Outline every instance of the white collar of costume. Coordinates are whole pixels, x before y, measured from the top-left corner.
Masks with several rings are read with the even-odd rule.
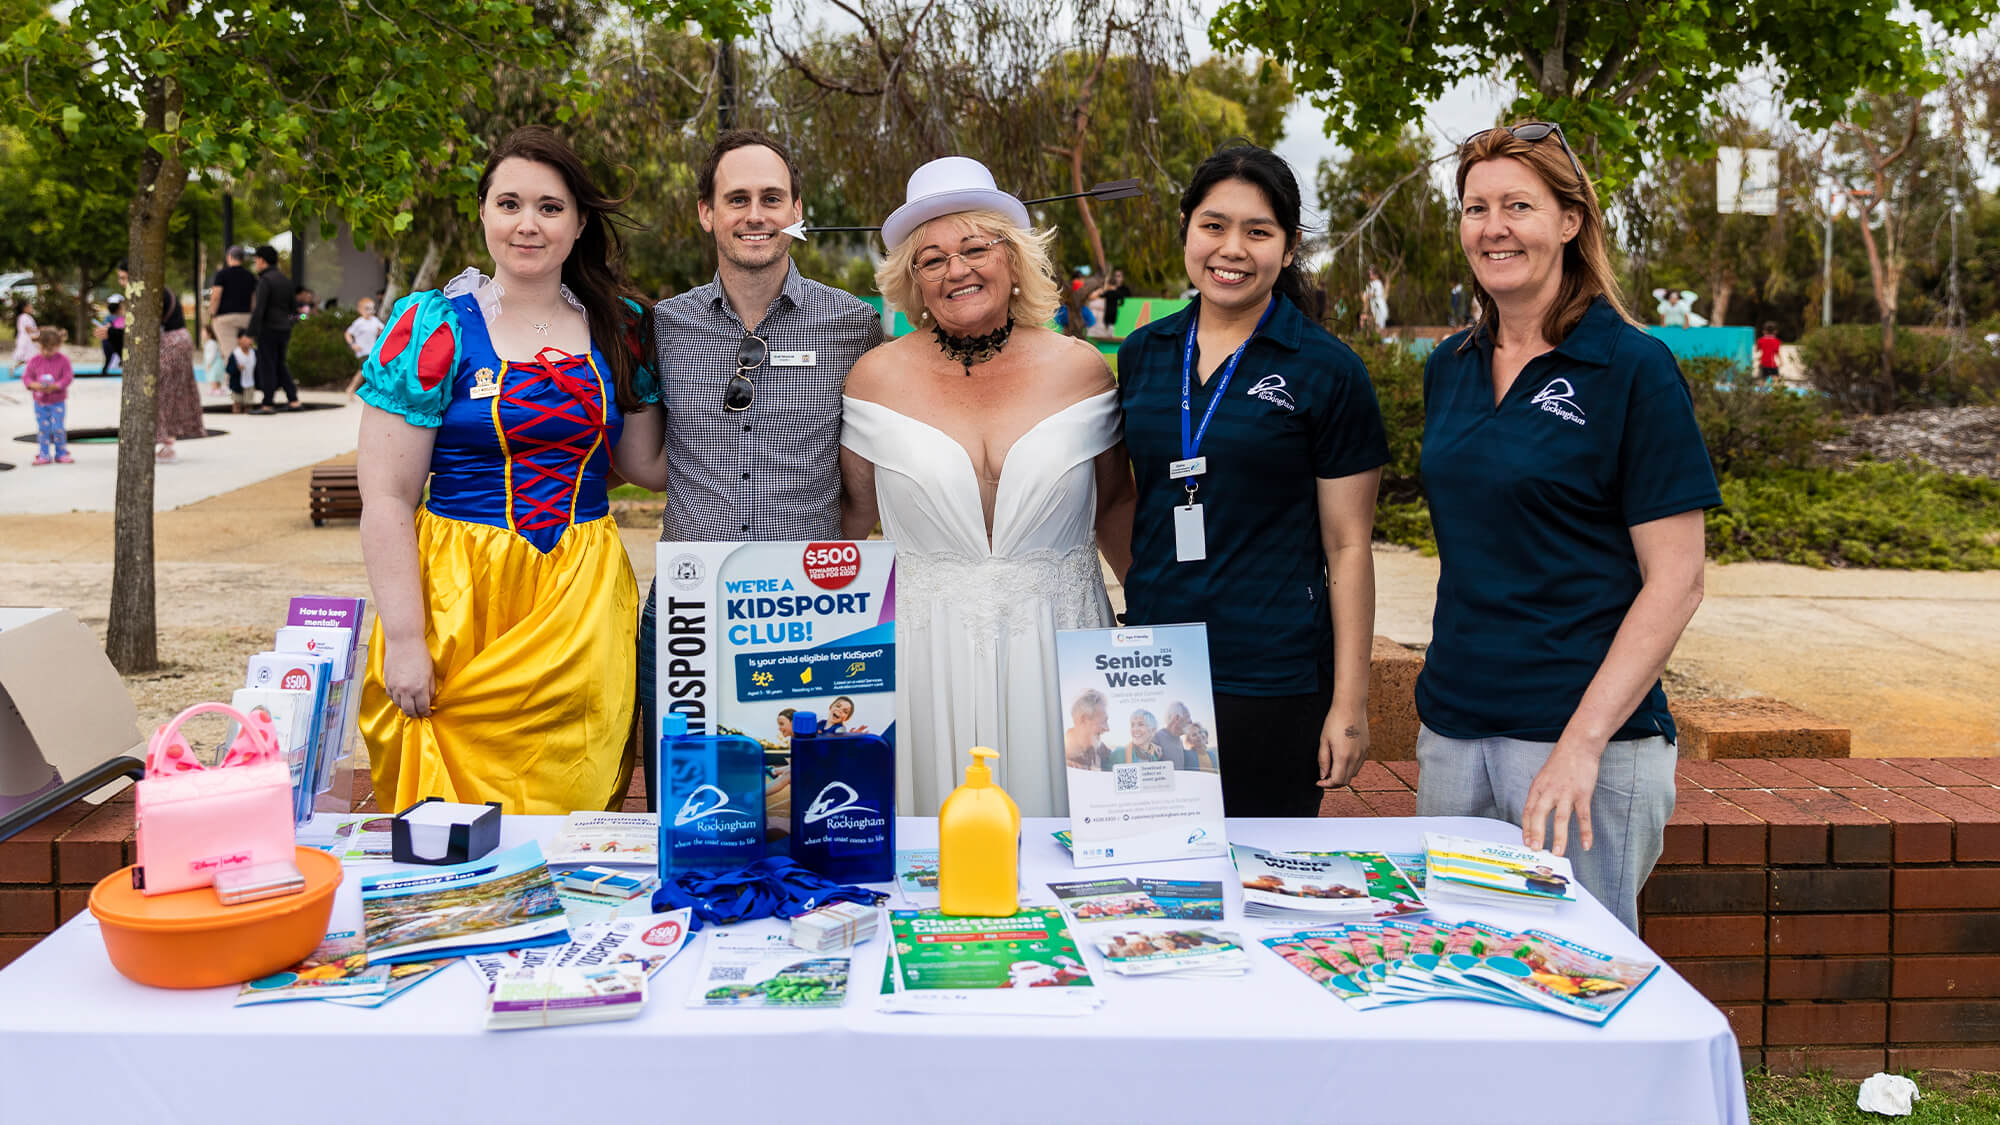
[[[474,296],[486,325],[490,328],[501,315],[501,300],[505,291],[502,285],[476,268],[469,267],[446,283],[442,290],[443,296],[452,299],[469,293]],[[559,286],[560,295],[565,303],[587,319],[588,315],[583,305],[565,283]]]

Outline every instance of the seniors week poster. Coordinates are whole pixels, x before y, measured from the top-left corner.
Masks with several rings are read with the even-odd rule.
[[[1220,771],[1226,750],[1216,730],[1205,624],[1058,631],[1057,650],[1074,861],[1078,867],[1226,855]]]
[[[685,715],[691,735],[742,734],[758,741],[765,750],[767,842],[782,850],[791,817],[791,717],[806,710],[841,733],[875,733],[894,745],[897,683],[894,636],[894,544],[883,541],[788,542],[661,542],[657,549],[656,711]],[[648,752],[657,752],[657,729]]]

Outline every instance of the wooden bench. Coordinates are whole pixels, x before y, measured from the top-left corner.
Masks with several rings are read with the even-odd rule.
[[[312,472],[309,489],[312,523],[322,527],[327,519],[358,519],[362,510],[356,467],[351,465],[317,465]]]

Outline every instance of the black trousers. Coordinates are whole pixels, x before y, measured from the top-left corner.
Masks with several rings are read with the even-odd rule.
[[[1226,815],[1230,817],[1317,817],[1324,791],[1319,786],[1318,743],[1331,702],[1332,689],[1330,680],[1312,694],[1267,697],[1215,694],[1216,739]]]
[[[257,359],[254,375],[257,388],[261,393],[261,406],[272,406],[277,393],[281,388],[285,393],[288,403],[297,403],[300,399],[298,389],[289,371],[286,358],[291,332],[289,328],[277,330],[267,328],[257,336]]]

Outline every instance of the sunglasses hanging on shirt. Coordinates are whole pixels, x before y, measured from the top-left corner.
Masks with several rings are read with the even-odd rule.
[[[754,400],[755,385],[747,373],[762,366],[768,355],[768,346],[762,338],[748,333],[740,344],[736,359],[736,370],[726,386],[723,401],[726,411],[739,412],[747,410]]]

